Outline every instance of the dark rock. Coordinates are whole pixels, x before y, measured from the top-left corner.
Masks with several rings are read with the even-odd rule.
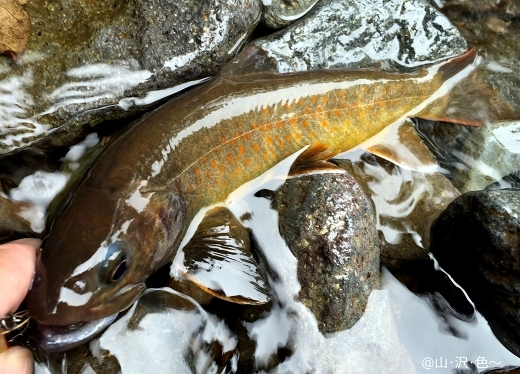
[[[263,0],[263,6],[264,12],[263,17],[263,21],[266,26],[276,29],[289,25],[306,14],[319,0]]]
[[[520,356],[520,291],[520,190],[502,190],[498,191],[477,191],[466,193],[458,198],[441,214],[432,227],[431,240],[431,250],[439,262],[440,266],[450,274],[458,284],[465,289],[477,308],[486,319],[497,338],[513,353]]]
[[[318,327],[323,334],[350,328],[363,314],[370,292],[378,287],[380,281],[379,258],[379,244],[372,205],[360,186],[353,177],[346,174],[326,174],[307,176],[288,180],[276,193],[272,205],[279,213],[279,227],[281,235],[298,260],[297,271],[300,284],[299,300],[312,311],[318,322]]]
[[[491,11],[501,13],[510,16],[520,16],[520,3],[516,0],[442,0],[442,6],[441,10],[447,11],[456,10],[469,11],[474,14],[484,14]],[[432,4],[436,5],[439,1],[431,0]]]
[[[449,20],[429,4],[419,0],[406,1],[400,0],[359,1],[353,0],[322,0],[303,18],[279,32],[253,42],[268,52],[269,56],[277,59],[279,70],[284,72],[309,70],[323,68],[355,68],[376,66],[397,69],[410,68],[460,54],[467,50],[466,42]]]
[[[222,1],[218,2],[206,1],[199,2],[163,0],[128,1],[114,0],[99,2],[77,0],[69,1],[45,1],[30,2],[26,7],[31,19],[32,27],[28,46],[15,63],[4,57],[0,57],[0,96],[5,98],[0,104],[0,117],[4,123],[0,136],[0,154],[27,145],[45,136],[52,130],[52,136],[42,144],[46,146],[71,145],[86,132],[88,128],[104,120],[124,117],[143,110],[156,100],[175,93],[174,86],[216,74],[225,62],[232,58],[260,19],[261,7],[259,0]]]
[[[351,173],[361,184],[374,203],[378,230],[381,243],[381,263],[390,268],[399,268],[407,262],[422,259],[429,253],[429,237],[431,224],[453,199],[460,194],[447,178],[438,172],[429,173],[407,170],[377,156],[365,152],[358,160],[351,161],[345,160],[334,160],[338,165]]]

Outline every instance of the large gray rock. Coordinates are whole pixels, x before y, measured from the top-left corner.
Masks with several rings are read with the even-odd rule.
[[[162,0],[124,1],[45,0],[30,2],[26,8],[31,18],[32,27],[28,47],[15,61],[0,56],[0,154],[28,144],[52,133],[42,144],[47,147],[59,145],[71,145],[83,135],[88,128],[104,120],[124,117],[142,110],[158,99],[173,94],[176,89],[172,87],[216,74],[222,65],[232,57],[260,19],[261,7],[259,0],[185,1]]]
[[[520,190],[508,190],[490,191],[471,191],[455,199],[439,217],[432,227],[431,240],[431,250],[441,265],[468,294],[477,308],[486,319],[497,338],[513,353],[520,357],[520,282]]]
[[[388,68],[410,68],[460,54],[467,50],[466,42],[450,21],[432,6],[420,0],[383,0],[369,1],[347,0],[322,0],[302,19],[276,33],[253,42],[268,52],[270,56],[277,60],[279,70],[283,72],[308,70],[322,68],[352,68],[378,66]]]
[[[279,213],[279,231],[298,261],[297,270],[300,285],[299,300],[312,311],[318,322],[318,327],[323,334],[350,328],[363,314],[371,291],[378,288],[380,279],[379,258],[379,242],[372,205],[361,187],[351,175],[346,174],[327,174],[307,176],[288,180],[275,194],[272,205]]]

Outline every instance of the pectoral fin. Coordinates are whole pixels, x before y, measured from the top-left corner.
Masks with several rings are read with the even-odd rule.
[[[329,161],[338,154],[328,149],[326,145],[319,143],[317,143],[310,146],[301,153],[293,163],[289,172],[289,177],[293,177],[316,173],[331,172],[341,173],[345,171]]]
[[[264,280],[258,271],[258,266],[250,250],[251,246],[248,230],[242,226],[230,211],[222,207],[217,207],[208,212],[199,225],[196,232],[190,241],[184,248],[184,266],[186,270],[186,278],[208,293],[216,297],[236,303],[254,305],[267,303],[269,299]]]
[[[403,124],[399,125],[390,126],[377,136],[365,145],[365,149],[374,154],[405,168],[414,170],[425,171],[425,172],[437,169],[437,163],[434,157],[421,140],[410,120],[406,120]]]

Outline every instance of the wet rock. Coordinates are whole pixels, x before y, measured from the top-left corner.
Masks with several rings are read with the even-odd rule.
[[[268,0],[270,1],[263,0],[263,7],[264,12],[263,17],[263,21],[266,26],[276,29],[289,25],[306,14],[320,0]]]
[[[154,102],[179,90],[175,86],[216,74],[222,65],[232,57],[260,19],[261,7],[258,0],[222,1],[207,1],[199,2],[162,0],[128,1],[114,0],[99,2],[69,0],[29,2],[26,7],[31,19],[32,27],[28,46],[15,62],[0,56],[0,116],[3,126],[0,136],[0,154],[33,142],[52,132],[52,136],[41,144],[46,146],[69,145],[85,134],[87,129],[103,120],[120,118],[142,110]]]
[[[318,327],[323,334],[350,328],[363,314],[370,292],[378,287],[380,279],[379,262],[379,244],[372,205],[359,185],[353,177],[346,174],[327,174],[307,176],[288,180],[275,194],[272,205],[279,213],[279,232],[298,261],[298,279],[301,286],[298,299],[312,311],[318,322]]]
[[[477,128],[465,126],[418,120],[416,126],[421,138],[435,156],[441,167],[449,172],[447,176],[456,188],[463,192],[480,190],[492,185],[494,189],[511,187],[515,185],[515,177],[514,172],[520,168],[520,121],[506,121],[493,123]]]
[[[441,9],[458,27],[463,36],[469,43],[478,47],[481,55],[484,59],[479,68],[482,72],[486,81],[502,93],[516,112],[520,114],[520,67],[517,62],[520,58],[520,51],[517,41],[520,37],[520,23],[514,19],[520,15],[520,3],[515,0],[496,1],[492,0],[480,1],[455,0],[456,7],[446,7]],[[447,6],[452,2],[446,2]]]
[[[494,333],[504,346],[516,355],[520,357],[520,338],[518,334],[520,324],[520,190],[501,190],[499,191],[479,191],[469,192],[456,199],[439,217],[432,227],[431,240],[431,251],[439,262],[440,266],[450,274],[458,284],[465,289],[477,308],[486,319]]]
[[[299,71],[322,68],[347,68],[372,67],[376,65],[387,68],[408,68],[432,62],[463,53],[467,48],[466,42],[449,20],[429,4],[418,0],[407,1],[399,0],[356,1],[352,0],[322,0],[310,11],[307,16],[284,29],[254,42],[277,60],[279,71]]]
[[[477,129],[471,133],[465,141],[459,155],[459,167],[454,170],[454,180],[464,181],[458,188],[463,192],[485,189],[489,185],[500,180],[520,168],[520,121],[507,121],[494,123]]]
[[[343,160],[335,160],[339,166],[351,172],[361,184],[374,203],[376,211],[377,227],[381,243],[381,263],[390,268],[399,268],[407,262],[422,259],[428,254],[430,231],[431,224],[453,199],[460,195],[448,179],[438,172],[426,173],[404,169],[390,162],[369,153],[365,153],[358,158],[351,161]]]

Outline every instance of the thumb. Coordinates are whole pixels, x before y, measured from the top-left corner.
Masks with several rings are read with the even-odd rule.
[[[0,353],[0,374],[29,374],[33,373],[33,360],[32,353],[28,349],[17,346],[9,348],[6,352]]]

